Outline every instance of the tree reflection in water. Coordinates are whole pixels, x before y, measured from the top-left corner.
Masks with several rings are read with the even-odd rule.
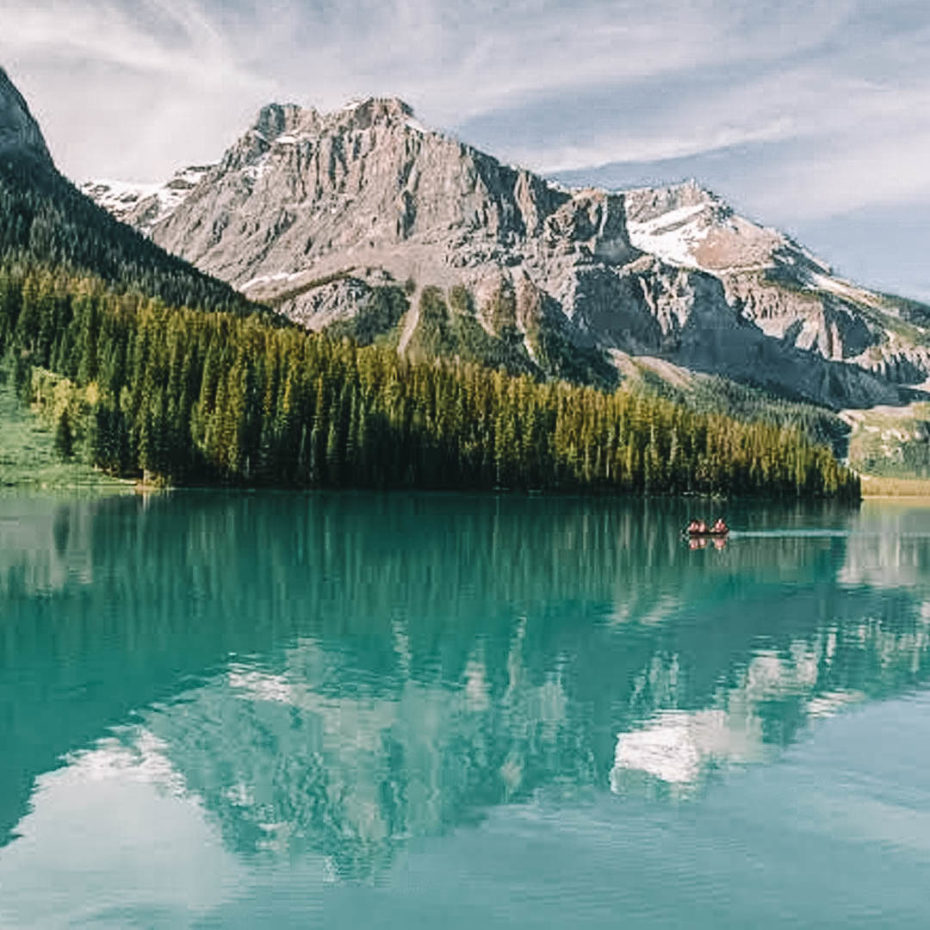
[[[685,798],[726,768],[769,760],[815,720],[844,706],[924,686],[930,673],[924,579],[930,551],[930,517],[836,510],[732,509],[730,544],[692,547],[679,535],[686,509],[678,503],[444,495],[237,495],[192,493],[71,503],[17,497],[0,501],[0,609],[4,618],[0,671],[0,738],[8,753],[0,779],[0,827],[10,839],[40,775],[64,764],[141,766],[147,778],[197,798],[221,827],[226,845],[243,855],[322,853],[340,878],[364,878],[390,862],[397,845],[474,821],[492,806],[526,800],[539,791],[640,793]]]

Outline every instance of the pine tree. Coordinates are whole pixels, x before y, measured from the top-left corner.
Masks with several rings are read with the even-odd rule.
[[[57,454],[61,457],[65,459],[71,458],[74,453],[74,439],[70,419],[68,415],[67,408],[63,408],[60,413],[57,420],[54,436],[54,447]]]

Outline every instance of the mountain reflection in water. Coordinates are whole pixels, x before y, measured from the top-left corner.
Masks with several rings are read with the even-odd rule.
[[[442,495],[236,495],[189,493],[66,503],[45,498],[0,498],[0,746],[0,843],[14,842],[35,790],[56,773],[123,772],[197,802],[220,831],[225,848],[244,856],[323,855],[338,880],[375,876],[405,843],[479,821],[495,806],[527,801],[542,791],[569,799],[586,793],[684,800],[732,767],[773,760],[817,719],[853,705],[923,687],[930,676],[930,592],[925,590],[930,549],[930,511],[731,509],[726,516],[736,531],[727,547],[691,551],[679,532],[689,514],[681,503]]]

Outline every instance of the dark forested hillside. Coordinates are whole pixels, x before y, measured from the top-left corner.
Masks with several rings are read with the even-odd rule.
[[[798,429],[701,413],[663,399],[623,390],[609,393],[559,382],[542,383],[458,361],[400,359],[392,348],[368,347],[267,323],[261,317],[166,308],[163,302],[111,291],[98,279],[45,272],[0,272],[0,354],[12,353],[20,389],[56,419],[56,437],[64,454],[82,451],[97,465],[119,474],[154,474],[178,482],[217,482],[305,487],[517,488],[662,493],[694,491],[858,497],[858,478],[841,467],[827,448],[812,443]]]
[[[254,307],[231,287],[198,271],[186,262],[169,254],[129,227],[115,220],[80,192],[48,163],[32,158],[7,155],[0,158],[0,257],[5,265],[37,266],[95,275],[116,290],[160,298],[169,304],[193,306],[208,309],[244,311]]]

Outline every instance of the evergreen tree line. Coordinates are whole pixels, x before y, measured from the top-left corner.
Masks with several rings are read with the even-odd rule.
[[[35,371],[49,370],[66,380],[73,397],[61,445],[83,448],[93,464],[122,475],[156,474],[175,482],[311,487],[513,488],[655,493],[702,492],[858,497],[858,478],[839,465],[828,448],[812,443],[797,428],[697,412],[670,400],[622,389],[609,393],[561,382],[544,383],[456,360],[404,360],[394,350],[269,324],[263,317],[169,308],[159,300],[110,291],[100,279],[8,267],[0,272],[0,352],[13,355],[19,385],[32,394]]]

